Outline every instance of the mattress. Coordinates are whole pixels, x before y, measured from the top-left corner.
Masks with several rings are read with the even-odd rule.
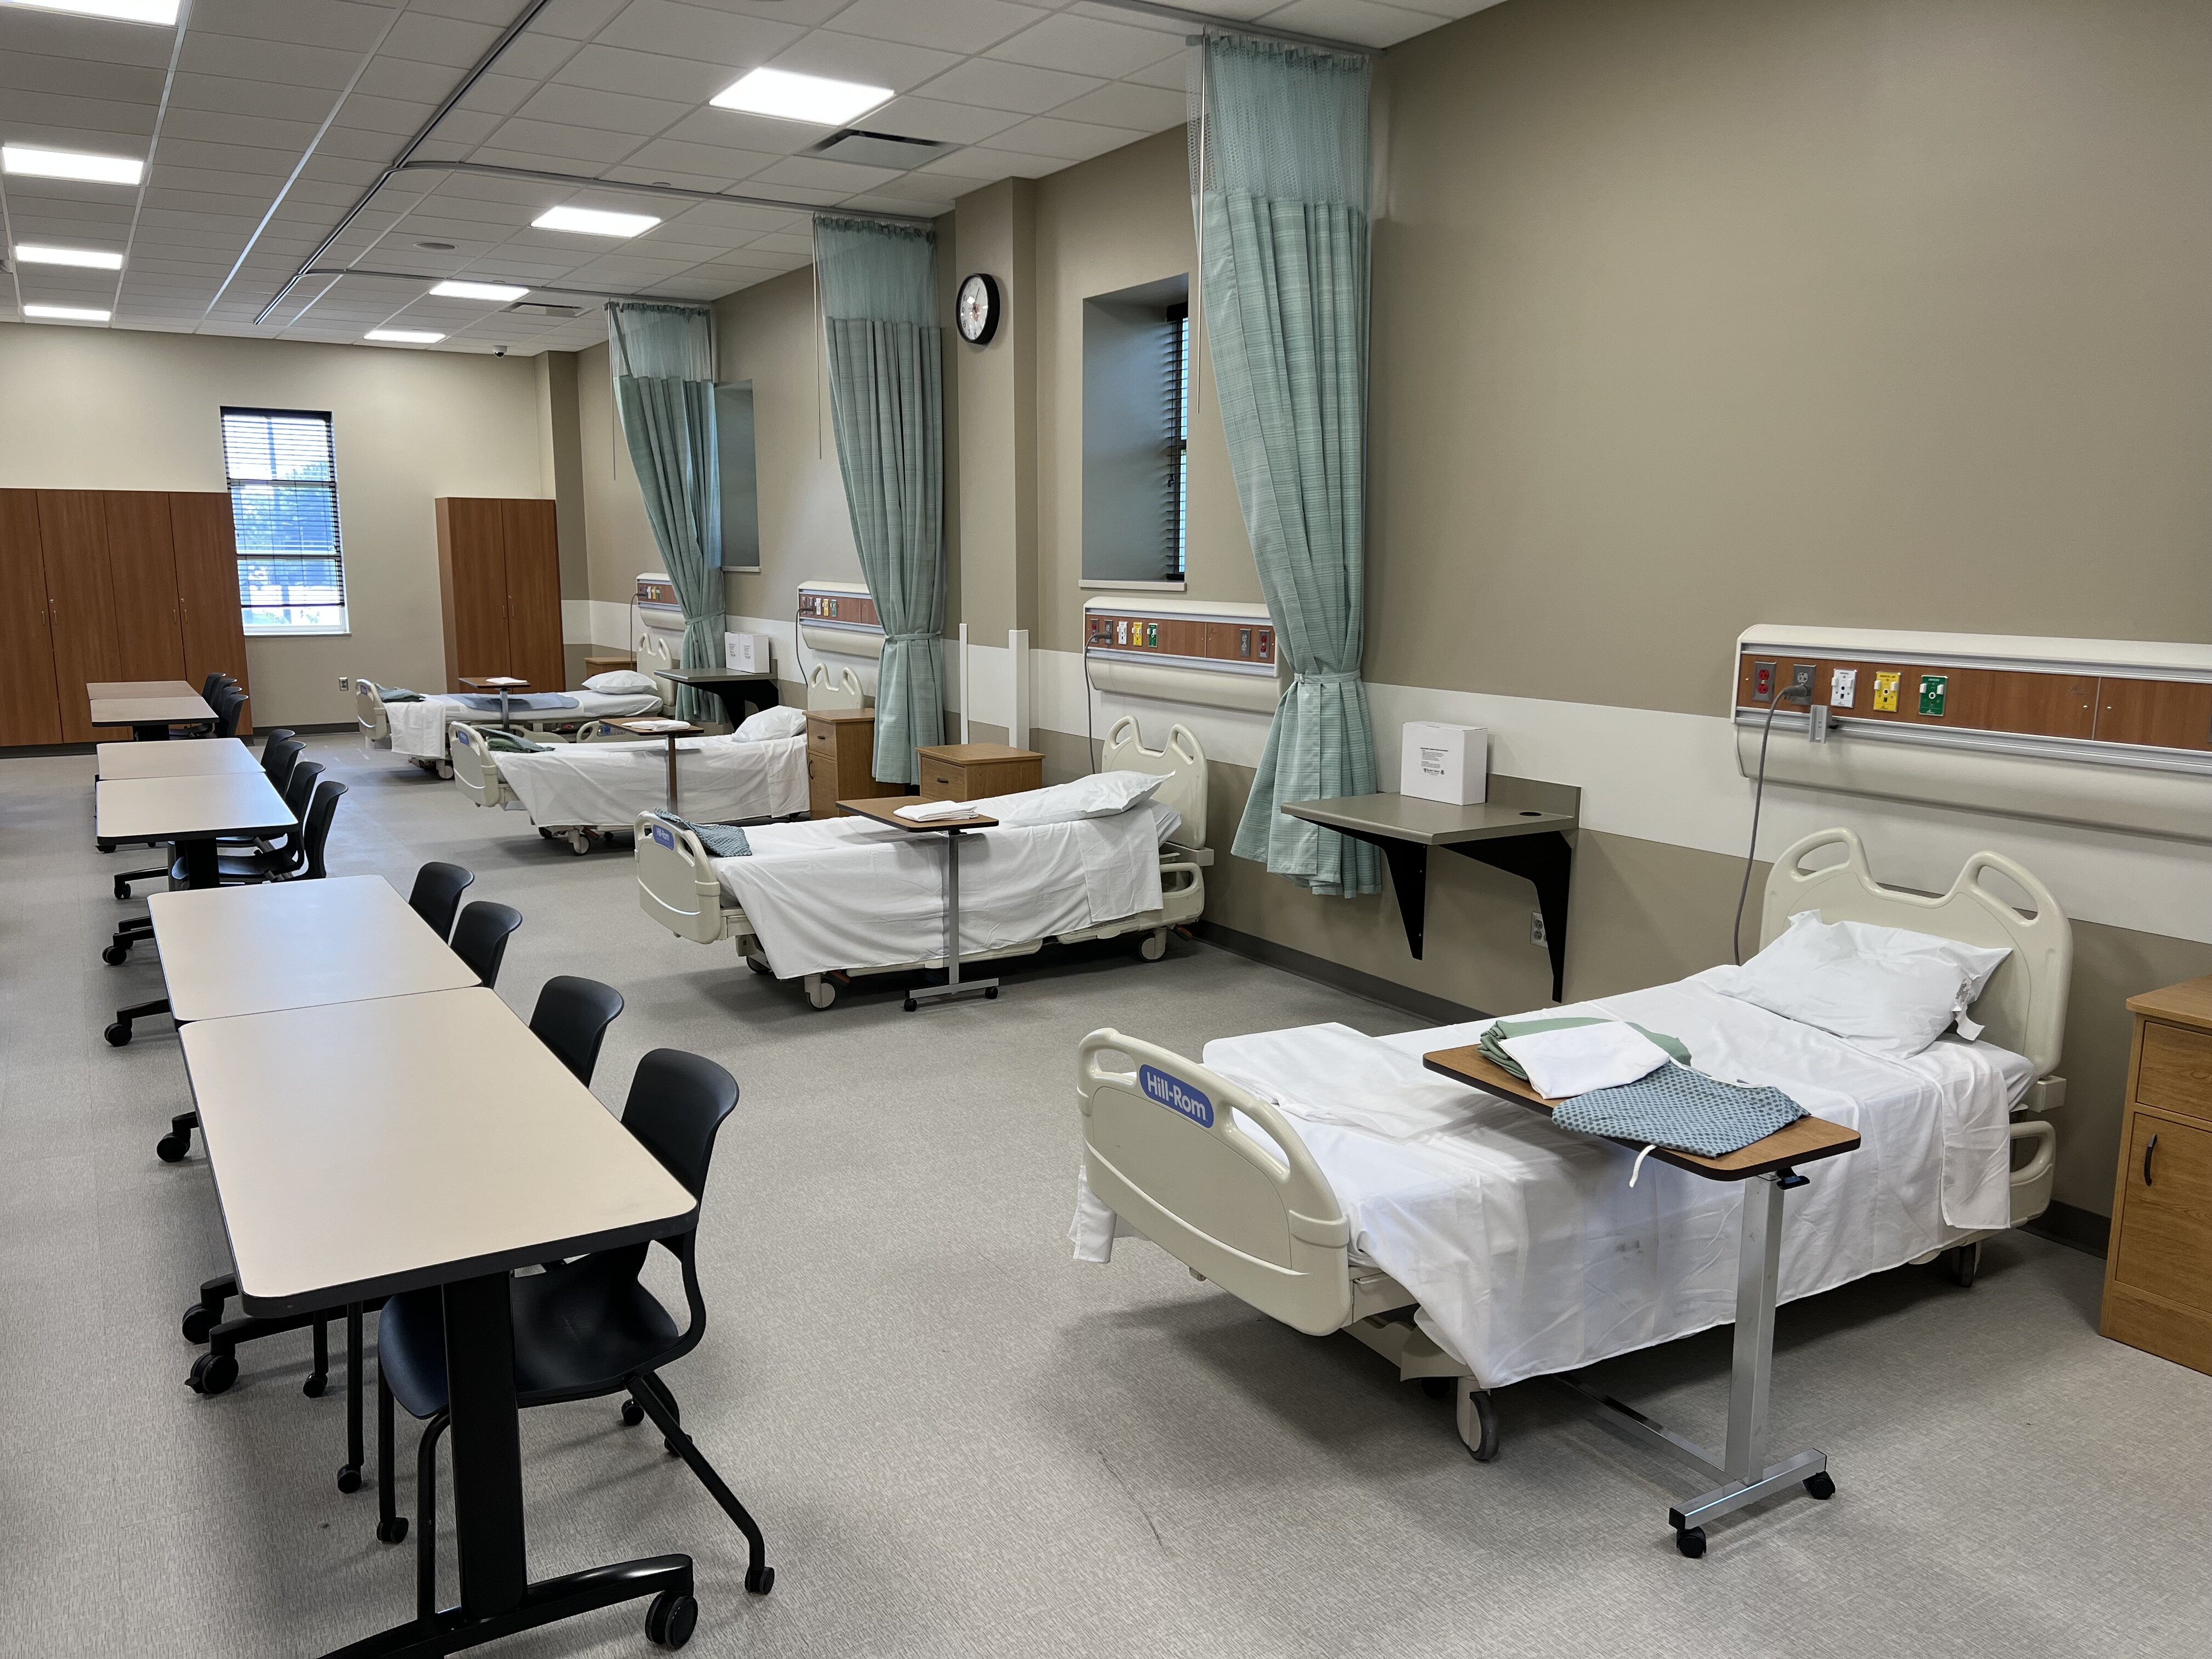
[[[1205,1048],[1205,1064],[1268,1098],[1289,1116],[1346,1209],[1356,1255],[1390,1273],[1420,1301],[1419,1323],[1489,1387],[1573,1369],[1734,1320],[1743,1183],[1718,1182],[1648,1159],[1630,1187],[1635,1152],[1557,1128],[1539,1113],[1425,1071],[1420,1054],[1473,1043],[1486,1021],[1373,1039],[1336,1024],[1217,1040]],[[1693,979],[1554,1012],[1609,1013],[1682,1038],[1701,1070],[1783,1089],[1814,1114],[1858,1129],[1860,1149],[1804,1167],[1808,1183],[1786,1193],[1779,1299],[1807,1297],[2009,1223],[2009,1111],[2034,1079],[2030,1061],[1993,1045],[1946,1038],[1910,1061],[1877,1058],[1835,1036],[1719,994]],[[1078,1233],[1100,1254],[1097,1217],[1079,1216]]]
[[[566,744],[533,753],[500,753],[495,757],[501,775],[535,823],[543,826],[628,826],[641,811],[666,808],[666,740],[639,742]],[[789,816],[806,810],[808,793],[805,737],[742,740],[732,734],[678,742],[678,810],[684,817],[703,823]]]
[[[483,714],[448,696],[429,696],[419,702],[392,702],[383,705],[394,753],[405,757],[441,760],[447,757],[447,729],[455,720],[473,725],[497,726],[497,714]],[[516,726],[567,724],[592,719],[620,719],[657,714],[661,707],[659,698],[651,694],[611,695],[579,690],[565,694],[575,697],[576,708],[531,713],[517,710],[512,723]]]
[[[884,967],[938,957],[944,949],[944,834],[908,832],[848,817],[750,830],[752,856],[712,860],[723,890],[741,907],[775,974],[785,978],[837,969]],[[1172,808],[1146,803],[1110,817],[1028,827],[989,830],[963,837],[960,858],[960,947],[964,955],[1007,948],[1159,908],[1163,902],[1158,848],[1181,823]]]

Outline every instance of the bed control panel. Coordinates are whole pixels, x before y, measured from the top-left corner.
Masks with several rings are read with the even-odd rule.
[[[804,580],[799,584],[796,623],[800,641],[808,651],[851,658],[878,659],[883,653],[884,635],[879,612],[866,586],[857,582]],[[872,690],[872,664],[859,665],[864,682]]]
[[[803,586],[799,590],[799,615],[803,623],[881,630],[881,623],[875,603],[864,589],[857,591],[848,587]]]
[[[1200,618],[1114,614],[1091,611],[1086,615],[1086,649],[1128,651],[1152,655],[1191,659],[1207,665],[1273,666],[1274,661],[1274,629],[1270,623],[1217,622]]]

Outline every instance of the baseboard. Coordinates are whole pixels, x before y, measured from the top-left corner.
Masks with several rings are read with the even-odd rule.
[[[2041,1216],[2026,1224],[2022,1230],[2100,1258],[2108,1253],[2111,1221],[2109,1217],[2054,1200],[2050,1202]]]
[[[1192,925],[1192,932],[1199,938],[1233,953],[1407,1012],[1439,1025],[1468,1022],[1490,1018],[1483,1012],[1329,961],[1314,955],[1202,919]]]

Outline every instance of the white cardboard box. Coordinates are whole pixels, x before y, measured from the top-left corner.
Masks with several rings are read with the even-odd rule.
[[[767,675],[772,671],[771,637],[763,634],[725,632],[726,665],[730,672]]]
[[[1455,805],[1479,804],[1486,800],[1488,736],[1486,728],[1427,721],[1408,721],[1402,729],[1401,792],[1403,795]]]

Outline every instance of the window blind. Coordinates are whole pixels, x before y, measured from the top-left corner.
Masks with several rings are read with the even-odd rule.
[[[240,605],[248,631],[332,631],[345,626],[345,601],[331,417],[325,412],[225,408],[222,417],[225,464],[234,527]]]
[[[1163,378],[1167,456],[1164,542],[1164,580],[1181,580],[1186,576],[1187,558],[1189,323],[1188,305],[1178,305],[1168,310],[1164,337],[1165,360]]]

